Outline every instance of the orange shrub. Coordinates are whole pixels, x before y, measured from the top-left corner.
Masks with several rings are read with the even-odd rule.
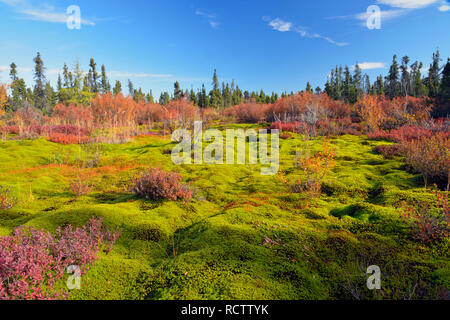
[[[195,120],[200,120],[198,110],[189,99],[182,98],[176,101],[172,101],[163,109],[165,110],[163,118],[165,123],[171,132],[178,128],[187,128],[191,126]]]
[[[414,171],[420,173],[423,177],[426,188],[429,181],[441,182],[444,181],[447,183],[447,190],[449,189],[450,179],[450,138],[442,134],[436,134],[430,137],[425,137],[405,143],[403,145],[407,165],[411,167]]]
[[[69,134],[59,133],[57,133],[53,132],[49,134],[48,140],[52,142],[65,145],[73,144],[77,144],[86,143],[90,141],[89,137]]]
[[[436,193],[436,200],[434,206],[430,206],[429,204],[421,202],[414,205],[410,205],[404,204],[402,217],[411,225],[414,238],[425,243],[430,243],[448,238],[450,231],[450,209],[448,201],[448,192],[442,193],[438,191]]]
[[[244,123],[257,123],[265,119],[265,112],[269,106],[267,105],[259,104],[255,102],[247,102],[249,103],[244,103],[229,108],[228,112],[239,122]]]
[[[1,84],[0,85],[0,125],[2,125],[2,121],[1,118],[5,113],[5,108],[7,101],[7,89],[5,85]]]
[[[184,202],[189,202],[192,197],[192,191],[190,190],[189,185],[182,184],[182,177],[179,173],[173,172],[166,172],[158,168],[150,168],[150,169],[134,177],[133,182],[134,184],[131,189],[137,195],[148,200],[160,201],[161,200],[171,200],[175,201],[180,200]]]
[[[359,99],[355,105],[356,111],[360,118],[365,122],[367,126],[370,131],[377,131],[384,118],[384,109],[387,103],[386,99],[382,96],[365,95]]]
[[[302,181],[301,177],[299,180],[292,188],[294,192],[298,192],[305,191],[314,196],[320,195],[322,182],[324,181],[329,174],[336,163],[335,158],[335,151],[330,148],[329,140],[324,140],[323,145],[323,150],[311,156],[309,155],[297,158],[297,165],[303,170],[305,177]]]

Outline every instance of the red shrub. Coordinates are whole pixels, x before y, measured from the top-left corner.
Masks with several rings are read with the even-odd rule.
[[[280,135],[280,138],[284,140],[289,139],[292,137],[291,134],[287,133],[284,133]]]
[[[287,123],[275,122],[271,124],[270,129],[273,130],[280,130],[280,132],[284,132],[301,133],[305,130],[305,124],[301,122],[295,122]]]
[[[48,232],[22,227],[15,229],[12,236],[0,238],[0,300],[14,300],[18,299],[33,300],[66,298],[68,293],[64,290],[58,291],[54,288],[56,281],[62,278],[67,267],[71,265],[77,265],[83,275],[88,269],[90,264],[97,260],[97,253],[102,250],[110,252],[119,235],[119,231],[111,233],[103,227],[102,220],[93,218],[84,227],[74,229],[70,226],[63,230],[59,227],[55,236]]]
[[[50,133],[48,140],[52,142],[65,145],[72,144],[77,144],[86,143],[90,141],[89,137],[83,136],[73,135],[61,133]]]
[[[430,137],[425,137],[415,140],[403,143],[403,147],[407,165],[411,167],[416,172],[420,173],[424,177],[425,186],[427,186],[429,181],[443,182],[442,181],[447,182],[447,191],[450,183],[450,139],[448,135],[440,134],[436,134]]]
[[[0,128],[0,132],[10,134],[19,134],[19,127],[17,126],[4,126]]]
[[[336,153],[330,146],[329,140],[324,140],[323,145],[323,150],[315,153],[311,157],[309,150],[305,156],[297,156],[297,164],[303,171],[305,176],[303,180],[300,178],[298,182],[291,187],[291,191],[298,193],[303,191],[307,192],[312,196],[319,196],[321,192],[322,183],[331,172],[336,163],[335,159]]]
[[[441,240],[449,236],[450,228],[450,213],[448,201],[448,192],[443,193],[437,192],[437,198],[433,207],[428,204],[420,202],[413,206],[409,205],[404,205],[403,217],[407,222],[411,224],[414,238],[426,243],[430,243]]]
[[[265,110],[267,109],[267,105],[259,104],[255,102],[248,102],[250,103],[245,103],[231,107],[227,111],[228,114],[233,116],[238,122],[245,123],[257,123],[261,121],[264,121],[265,117]]]
[[[383,140],[395,142],[399,143],[411,141],[416,140],[422,138],[429,138],[436,133],[432,130],[419,127],[415,126],[403,126],[398,129],[394,129],[388,132],[381,130],[376,131],[368,134],[368,138],[374,140]],[[438,134],[446,137],[450,136],[450,132],[442,132]]]
[[[182,177],[179,173],[171,172],[165,172],[158,168],[152,168],[134,177],[133,180],[134,185],[131,190],[138,195],[148,200],[152,200],[156,201],[168,199],[169,200],[181,200],[188,203],[192,197],[192,192],[188,185],[182,185]]]
[[[79,176],[70,184],[70,190],[75,196],[79,197],[87,194],[91,191],[93,187],[88,178]]]
[[[396,144],[397,145],[381,145],[374,148],[373,151],[376,153],[382,154],[386,159],[391,159],[396,156],[402,156],[403,154],[403,149],[400,145]]]
[[[7,187],[0,186],[0,210],[8,210],[14,207],[17,201],[17,200],[11,193],[11,189]]]

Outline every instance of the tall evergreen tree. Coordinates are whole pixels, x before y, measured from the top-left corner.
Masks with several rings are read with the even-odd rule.
[[[427,79],[428,95],[433,98],[437,96],[439,92],[440,82],[440,69],[441,71],[440,64],[439,66],[441,60],[440,55],[439,49],[437,49],[436,53],[433,53],[432,65],[430,63],[429,74]]]
[[[402,95],[408,96],[411,92],[411,82],[409,70],[409,66],[410,59],[407,55],[402,58],[402,63],[400,68],[401,70],[401,79]]]
[[[441,80],[439,92],[436,103],[436,106],[433,112],[433,116],[438,117],[450,117],[450,58],[449,58],[443,70],[442,75],[442,80]]]
[[[122,85],[120,81],[118,80],[116,80],[115,85],[113,89],[113,94],[115,95],[119,95],[117,94],[122,93]]]
[[[109,82],[107,77],[105,65],[102,65],[101,70],[101,88],[102,93],[106,93],[111,91],[110,83]]]
[[[63,70],[64,86],[65,88],[69,88],[70,84],[69,75],[69,71],[67,65],[68,64],[64,64]]]
[[[91,57],[89,66],[90,66],[89,72],[90,78],[90,85],[92,92],[96,93],[99,92],[98,87],[98,81],[99,77],[96,68],[96,64],[93,58],[92,59]]]
[[[134,87],[132,82],[129,78],[128,80],[128,84],[129,96],[134,98]]]
[[[389,98],[393,98],[399,95],[399,86],[400,88],[399,79],[399,69],[397,61],[397,55],[394,55],[393,58],[392,64],[390,68],[388,76],[386,78],[386,92]]]
[[[58,102],[62,102],[63,101],[62,97],[63,98],[62,92],[63,86],[62,81],[60,73],[58,76],[57,85],[57,92],[56,90],[57,98]]]
[[[362,96],[364,92],[363,87],[364,87],[363,82],[362,71],[358,63],[357,63],[354,68],[353,84],[355,92],[356,98],[356,99],[361,97]]]
[[[12,102],[10,107],[12,111],[14,111],[25,101],[26,97],[26,85],[24,80],[19,78],[17,72],[17,67],[15,63],[11,63],[10,68],[10,77],[12,81],[11,89],[11,93],[12,97],[11,98]]]
[[[147,101],[148,103],[152,103],[152,104],[154,103],[154,99],[153,94],[151,89],[147,96]]]
[[[13,82],[17,80],[18,80],[17,73],[17,67],[15,63],[13,63],[15,62],[11,63],[10,68],[10,77]]]
[[[42,60],[39,51],[34,59],[35,66],[34,77],[35,82],[34,93],[34,106],[41,110],[46,110],[45,87],[45,69],[43,60]]]
[[[411,75],[410,73],[411,81],[411,94],[416,97],[422,96],[425,95],[425,88],[422,79],[421,70],[423,66],[422,62],[415,61],[411,66]]]
[[[214,71],[212,84],[213,88],[210,93],[210,105],[217,108],[221,106],[222,106],[222,100],[221,98],[222,96],[219,83],[216,68]]]
[[[174,100],[178,100],[182,98],[183,96],[183,91],[181,89],[180,85],[178,81],[177,80],[174,84]]]

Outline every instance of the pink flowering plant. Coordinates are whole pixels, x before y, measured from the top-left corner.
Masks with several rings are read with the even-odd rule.
[[[56,282],[64,277],[64,273],[68,266],[77,265],[80,269],[83,276],[88,270],[90,265],[98,259],[98,254],[101,250],[109,254],[120,234],[119,230],[111,232],[104,227],[101,219],[91,218],[89,222],[81,228],[74,228],[70,225],[64,229],[58,228],[55,235],[45,231],[32,228],[20,227],[15,229],[12,236],[0,237],[0,300],[32,300],[65,299],[69,293],[64,289],[57,290],[55,286]]]

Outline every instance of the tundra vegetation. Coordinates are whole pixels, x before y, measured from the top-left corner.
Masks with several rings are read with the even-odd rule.
[[[358,68],[342,82],[342,67],[334,70],[323,91],[307,89],[297,93],[271,94],[242,92],[234,83],[220,87],[215,71],[211,93],[182,91],[176,82],[173,96],[163,92],[157,104],[152,96],[133,89],[125,97],[118,83],[112,91],[105,74],[95,76],[95,62],[91,59],[90,70],[84,78],[79,66],[70,72],[66,66],[55,91],[39,73],[34,90],[27,88],[11,64],[11,83],[0,87],[0,299],[448,299],[450,287],[449,235],[450,223],[448,196],[450,172],[449,112],[450,98],[450,62],[441,70],[437,53],[438,76],[432,64],[428,77],[409,74],[418,68],[405,68],[401,78],[392,67],[385,84],[381,76],[374,84],[363,82]],[[173,164],[170,153],[177,144],[170,135],[178,129],[194,131],[194,121],[201,121],[204,129],[280,130],[279,170],[276,176],[261,175],[261,164]],[[81,287],[78,291],[65,288],[68,265],[77,265],[82,269]],[[381,267],[381,290],[369,290],[366,285],[366,269],[374,265]],[[42,70],[42,58],[36,57],[37,70]],[[214,142],[203,142],[203,148]]]

